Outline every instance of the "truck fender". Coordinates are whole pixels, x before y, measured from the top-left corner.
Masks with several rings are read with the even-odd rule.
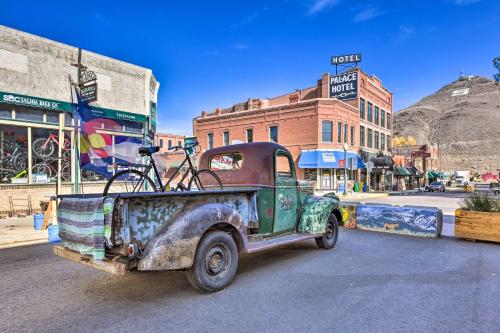
[[[238,213],[230,206],[218,203],[207,203],[190,207],[187,211],[168,224],[155,235],[147,244],[141,256],[138,266],[138,270],[144,271],[151,270],[168,270],[183,269],[191,267],[193,263],[199,241],[206,231],[211,228],[215,228],[230,231],[235,239],[240,250],[245,249],[247,242],[246,227]]]
[[[336,216],[339,223],[342,223],[342,210],[339,204],[338,196],[325,194],[324,196],[319,196],[311,195],[307,197],[302,207],[301,213],[297,229],[299,233],[314,234],[319,234],[325,232],[329,215],[333,212]]]

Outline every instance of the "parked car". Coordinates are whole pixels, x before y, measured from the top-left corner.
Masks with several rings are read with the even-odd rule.
[[[429,191],[432,192],[436,191],[441,192],[445,192],[445,186],[443,182],[437,181],[439,182],[432,182],[429,186]]]
[[[214,171],[223,183],[225,189],[200,191],[132,193],[120,193],[105,197],[101,195],[60,195],[58,221],[63,244],[54,248],[54,254],[74,261],[115,274],[123,274],[127,271],[185,270],[189,281],[195,289],[204,292],[218,291],[229,285],[237,272],[239,253],[252,253],[308,239],[314,239],[321,249],[331,249],[336,245],[342,213],[338,197],[333,194],[314,196],[312,182],[297,180],[292,156],[287,149],[277,144],[261,142],[226,146],[208,150],[200,157],[199,168]],[[98,234],[83,235],[89,228]]]
[[[490,185],[490,191],[495,195],[500,194],[500,181],[496,181],[498,182],[491,182]]]

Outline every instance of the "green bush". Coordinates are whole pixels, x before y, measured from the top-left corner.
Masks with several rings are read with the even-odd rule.
[[[500,200],[492,197],[487,194],[480,194],[474,193],[460,201],[459,202],[460,208],[464,210],[484,212],[500,212]]]

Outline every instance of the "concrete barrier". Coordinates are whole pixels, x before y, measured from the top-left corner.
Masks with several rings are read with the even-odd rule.
[[[386,232],[391,233],[425,237],[439,237],[442,231],[443,217],[442,210],[434,207],[412,206],[395,206],[387,204],[364,204],[358,203],[355,208],[356,216],[354,223],[358,229]],[[349,207],[353,203],[349,203],[345,206]],[[353,223],[348,221],[350,226]]]

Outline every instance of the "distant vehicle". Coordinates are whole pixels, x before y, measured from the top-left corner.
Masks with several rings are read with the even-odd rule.
[[[490,191],[493,192],[494,195],[496,195],[500,194],[500,181],[496,181],[498,182],[491,182],[490,185]]]
[[[465,186],[469,184],[470,180],[470,171],[455,171],[455,177],[456,185],[459,186]]]
[[[432,182],[429,186],[429,191],[432,192],[436,191],[441,192],[445,192],[445,186],[443,182]]]

